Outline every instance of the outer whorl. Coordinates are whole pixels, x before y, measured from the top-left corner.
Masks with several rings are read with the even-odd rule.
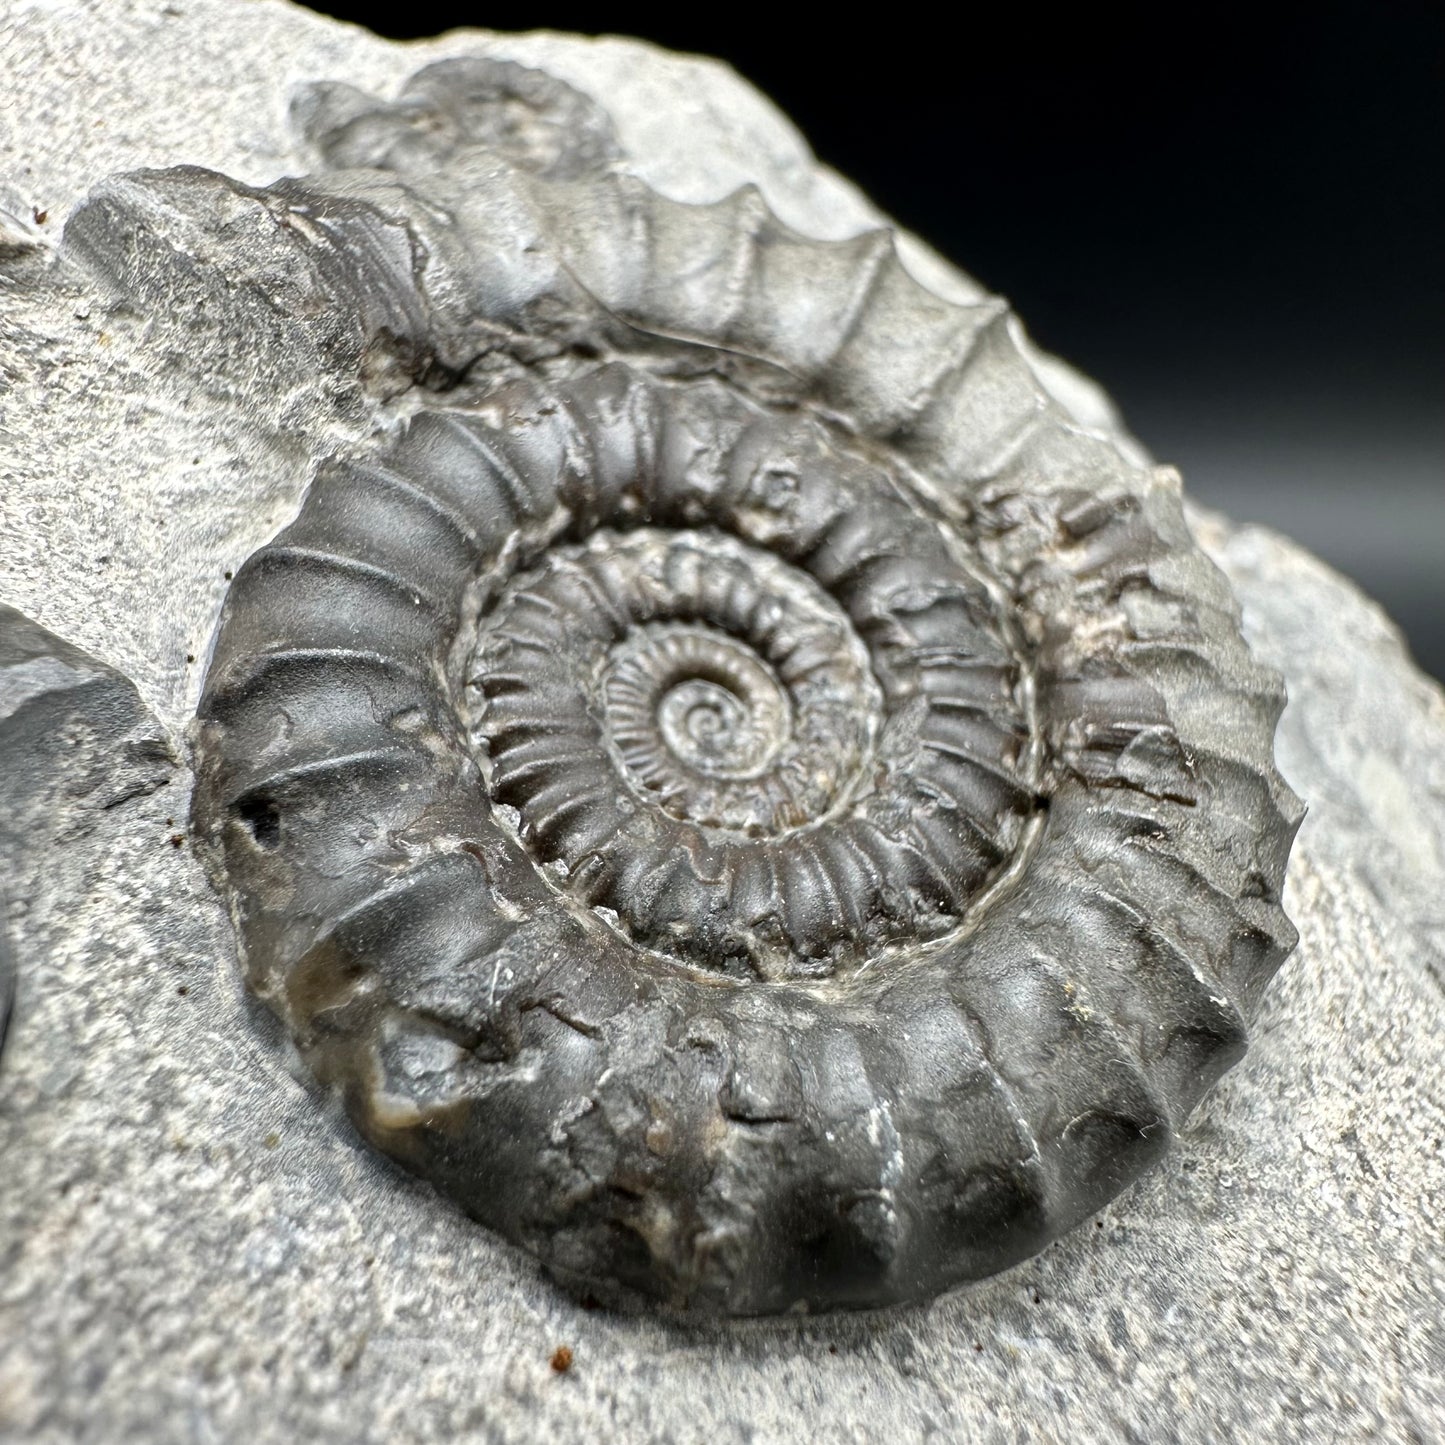
[[[405,431],[367,455],[323,462],[295,522],[249,560],[231,585],[200,711],[197,817],[243,932],[249,978],[365,1135],[577,1288],[618,1299],[639,1291],[687,1311],[753,1313],[915,1299],[1007,1267],[1089,1214],[1155,1161],[1203,1091],[1242,1054],[1249,1012],[1295,939],[1279,901],[1298,806],[1271,763],[1281,685],[1248,657],[1228,588],[1188,535],[1176,484],[1074,422],[1038,382],[1002,304],[949,305],[912,280],[884,231],[829,245],[788,232],[750,191],[711,207],[674,204],[612,169],[615,148],[596,108],[542,76],[484,62],[427,70],[392,107],[335,86],[310,93],[299,112],[333,171],[257,192],[196,171],[134,180],[158,206],[221,189],[284,220],[287,253],[365,333],[377,385],[428,384]],[[78,245],[129,205],[122,189],[74,223]]]

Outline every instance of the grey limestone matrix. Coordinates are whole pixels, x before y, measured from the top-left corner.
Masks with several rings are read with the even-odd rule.
[[[259,189],[197,167],[137,173],[103,186],[68,222],[70,251],[135,307],[284,310],[347,337],[380,426],[317,466],[298,515],[231,580],[192,733],[198,776],[191,828],[239,931],[246,979],[362,1134],[584,1295],[700,1313],[759,1314],[912,1301],[1012,1265],[1091,1214],[1157,1161],[1204,1091],[1240,1057],[1261,992],[1296,940],[1280,899],[1300,806],[1272,763],[1283,686],[1245,647],[1231,589],[1189,534],[1177,479],[1071,409],[999,300],[945,300],[914,278],[886,228],[827,243],[791,231],[750,187],[712,204],[683,204],[624,173],[606,114],[560,80],[506,61],[458,58],[425,67],[391,103],[339,84],[311,86],[294,106],[320,168]],[[211,251],[255,248],[250,287],[208,272]]]

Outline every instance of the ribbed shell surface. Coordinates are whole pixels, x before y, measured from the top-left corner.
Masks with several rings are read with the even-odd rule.
[[[296,520],[248,561],[231,584],[199,708],[196,824],[240,921],[251,987],[283,1018],[316,1077],[338,1089],[359,1131],[581,1291],[707,1313],[762,1313],[915,1300],[1007,1267],[1087,1216],[1157,1160],[1203,1091],[1241,1055],[1258,994],[1295,942],[1279,898],[1299,808],[1271,761],[1282,687],[1248,655],[1229,588],[1188,534],[1177,482],[1072,419],[1039,381],[1005,305],[946,303],[913,279],[884,230],[829,244],[790,232],[750,190],[705,207],[670,202],[619,171],[603,123],[563,87],[483,62],[450,62],[388,108],[330,87],[304,108],[323,154],[346,168],[257,191],[200,172],[131,179],[159,206],[218,189],[277,218],[296,267],[424,390],[401,434],[319,465]],[[72,221],[77,246],[134,204],[123,186]],[[534,119],[518,150],[480,116],[502,96]]]

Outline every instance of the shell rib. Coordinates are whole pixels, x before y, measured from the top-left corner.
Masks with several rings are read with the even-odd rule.
[[[580,1290],[718,1314],[917,1300],[1017,1262],[1099,1207],[1158,1158],[1203,1091],[1240,1056],[1258,994],[1295,942],[1279,898],[1299,807],[1271,762],[1282,687],[1248,657],[1228,587],[1187,534],[1177,484],[1074,422],[1037,380],[1003,303],[953,306],[914,282],[884,231],[827,244],[789,232],[750,190],[708,207],[678,204],[611,170],[592,116],[580,162],[531,136],[519,157],[465,109],[519,94],[546,120],[547,85],[464,68],[428,78],[396,109],[330,90],[306,103],[352,169],[257,191],[193,172],[124,181],[71,225],[82,250],[139,203],[183,211],[207,184],[286,221],[279,244],[362,335],[434,387],[395,442],[321,464],[296,521],[240,569],[227,600],[200,710],[197,817],[243,931],[250,978],[365,1135]],[[443,142],[414,140],[431,104],[449,116]]]

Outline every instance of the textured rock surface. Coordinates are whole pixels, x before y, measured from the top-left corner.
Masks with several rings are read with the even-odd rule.
[[[15,965],[9,934],[11,917],[17,930],[24,931],[37,871],[46,869],[52,850],[62,850],[107,827],[107,814],[168,784],[175,762],[163,729],[139,700],[133,683],[0,603],[0,754],[5,760],[0,772],[0,1046],[4,1041],[16,990]]]
[[[1005,1277],[926,1307],[883,1315],[701,1330],[580,1309],[539,1277],[536,1267],[391,1170],[326,1117],[245,1015],[228,922],[176,830],[188,807],[185,770],[156,792],[135,791],[124,755],[83,794],[53,803],[49,839],[4,879],[21,992],[0,1079],[0,1433],[18,1439],[409,1439],[461,1432],[480,1439],[656,1439],[1437,1438],[1445,1431],[1445,1185],[1441,1010],[1445,973],[1445,704],[1409,666],[1390,627],[1352,588],[1279,539],[1202,520],[1201,532],[1239,591],[1255,648],[1290,680],[1279,761],[1310,805],[1286,896],[1303,943],[1267,996],[1248,1061],[1201,1105],[1173,1160],[1085,1228]],[[615,43],[457,36],[427,47],[394,47],[277,4],[126,3],[0,6],[0,67],[26,80],[0,100],[0,377],[0,597],[132,678],[178,750],[228,572],[291,515],[315,449],[365,430],[361,407],[327,376],[278,398],[265,349],[230,358],[203,320],[170,327],[125,316],[46,266],[50,238],[78,199],[108,172],[198,162],[258,182],[305,166],[285,122],[293,85],[336,75],[388,94],[426,58],[485,50],[548,66],[611,109],[631,164],[652,184],[686,199],[711,199],[752,178],[795,226],[844,235],[872,218],[863,201],[813,163],[773,111],[722,70]],[[970,284],[920,254],[920,271],[967,295]],[[1057,384],[1098,415],[1097,398],[1062,374]],[[548,1365],[559,1344],[574,1351],[565,1375]]]

